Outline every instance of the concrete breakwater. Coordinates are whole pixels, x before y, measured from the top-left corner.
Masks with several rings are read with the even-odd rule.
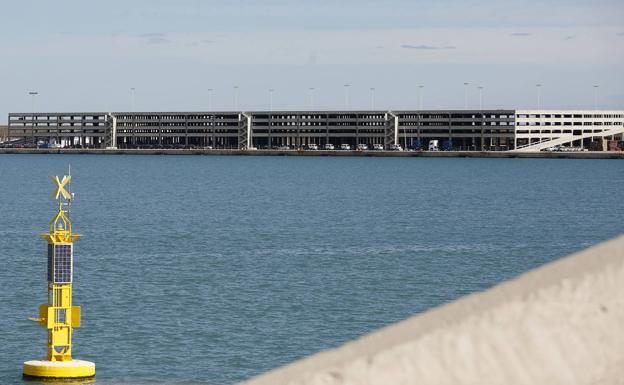
[[[490,151],[335,151],[320,150],[316,151],[286,150],[267,150],[205,149],[82,149],[60,148],[0,148],[0,154],[87,154],[110,155],[228,155],[251,156],[351,156],[374,157],[461,157],[474,158],[537,158],[600,159],[624,159],[624,152],[593,151],[571,152],[548,152],[544,151],[532,152]]]
[[[319,353],[243,383],[247,385],[305,385],[360,384],[364,385],[407,384],[563,384],[624,384],[624,246],[624,235],[620,237],[536,269],[486,291],[468,296],[367,335],[336,349]]]

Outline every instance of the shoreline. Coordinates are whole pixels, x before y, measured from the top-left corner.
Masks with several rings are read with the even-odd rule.
[[[344,156],[367,157],[435,157],[446,158],[455,157],[478,158],[535,158],[558,159],[624,159],[624,151],[613,152],[605,151],[561,152],[544,152],[480,151],[353,151],[327,150],[310,151],[286,150],[270,150],[204,149],[74,149],[42,148],[38,149],[14,148],[0,148],[0,154],[76,154],[99,155],[177,155],[262,156]]]

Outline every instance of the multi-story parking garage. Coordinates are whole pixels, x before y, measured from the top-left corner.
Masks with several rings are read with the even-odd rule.
[[[3,142],[7,140],[8,138],[8,127],[5,125],[0,125],[0,142]]]
[[[304,148],[312,144],[323,146],[329,143],[335,145],[380,144],[387,148],[396,143],[404,148],[425,149],[430,140],[438,140],[442,149],[488,151],[521,150],[539,150],[555,144],[565,144],[586,147],[596,140],[609,139],[622,140],[624,111],[539,110],[421,110],[417,111],[297,111],[221,112],[130,112],[22,113],[10,113],[8,121],[8,140],[20,140],[30,145],[51,144],[64,147],[123,148],[194,148],[202,147],[225,148]]]

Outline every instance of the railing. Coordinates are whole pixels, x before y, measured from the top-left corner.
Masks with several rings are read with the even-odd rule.
[[[517,145],[516,150],[525,148],[540,144],[550,141],[555,140],[552,138],[543,138],[536,142],[532,142],[525,145],[518,146]],[[562,137],[559,137],[555,139],[559,139]],[[530,138],[529,139],[530,141]]]

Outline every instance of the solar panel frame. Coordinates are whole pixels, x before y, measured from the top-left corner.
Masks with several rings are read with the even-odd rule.
[[[54,283],[60,284],[71,283],[72,281],[73,259],[73,244],[50,244],[48,248],[48,281]]]
[[[48,264],[47,275],[48,282],[53,282],[54,280],[54,245],[52,244],[48,244],[48,256],[47,260]]]

